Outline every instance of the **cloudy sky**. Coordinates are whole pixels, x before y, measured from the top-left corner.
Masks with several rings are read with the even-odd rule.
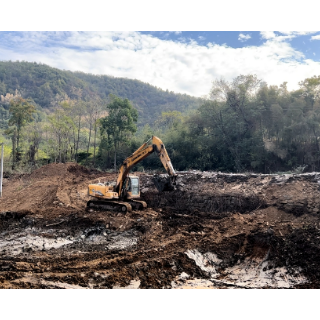
[[[128,32],[0,32],[0,60],[20,60],[40,62],[61,69],[137,79],[167,90],[198,96],[202,96],[208,94],[213,80],[223,78],[229,80],[241,74],[255,74],[269,84],[280,84],[287,80],[289,89],[298,89],[298,82],[314,75],[320,75],[320,32],[312,31],[300,32],[283,31],[279,32],[229,31],[202,31],[190,32],[184,31]]]

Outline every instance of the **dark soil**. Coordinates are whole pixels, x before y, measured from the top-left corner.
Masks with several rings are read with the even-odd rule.
[[[196,249],[203,254],[212,252],[222,261],[218,268],[220,275],[218,279],[224,281],[224,271],[249,259],[253,261],[263,261],[267,255],[269,269],[285,267],[289,275],[298,273],[307,279],[304,283],[290,286],[300,288],[320,288],[320,242],[319,195],[317,179],[313,175],[288,177],[260,175],[247,176],[200,173],[182,173],[175,190],[159,193],[152,183],[150,176],[138,172],[142,182],[142,196],[149,206],[146,210],[129,212],[125,215],[115,212],[85,212],[88,183],[116,179],[116,174],[106,174],[70,163],[66,164],[51,164],[41,168],[28,175],[12,176],[5,181],[3,190],[4,196],[0,201],[0,243],[7,243],[0,253],[0,288],[59,288],[63,287],[108,288],[129,286],[132,281],[140,281],[140,288],[171,288],[174,281],[184,272],[192,279],[210,279],[211,276],[186,255],[186,251]],[[67,244],[56,247],[34,247],[30,243],[41,239],[58,242],[69,240]],[[23,249],[13,250],[14,246],[20,247],[20,242]],[[228,287],[230,283],[218,287]]]

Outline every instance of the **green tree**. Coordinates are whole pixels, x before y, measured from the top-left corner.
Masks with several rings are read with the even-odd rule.
[[[12,170],[16,169],[15,168],[16,159],[20,157],[17,157],[16,149],[17,150],[16,146],[17,136],[17,128],[16,126],[12,126],[8,128],[3,132],[7,135],[10,136],[10,137],[12,141]]]
[[[313,107],[315,100],[316,100],[320,99],[320,76],[316,77],[317,76],[313,76],[315,77],[307,78],[303,81],[299,82],[301,92],[303,92],[301,94],[305,99],[307,103],[307,111],[308,111],[313,108]]]
[[[71,159],[72,155],[71,149],[72,143],[72,135],[75,130],[75,125],[69,115],[68,117],[68,112],[70,108],[68,101],[63,101],[65,102],[60,103],[60,107],[56,109],[54,113],[50,116],[48,116],[51,131],[53,134],[54,139],[52,140],[54,153],[56,160],[58,157],[59,162],[63,162],[67,161],[68,157],[68,149],[70,154],[69,159]]]
[[[215,81],[211,90],[211,98],[213,102],[201,108],[202,116],[210,133],[222,138],[222,144],[225,145],[232,156],[234,163],[234,169],[238,172],[243,171],[251,167],[252,162],[256,167],[260,161],[261,152],[255,152],[256,146],[263,147],[261,124],[261,114],[262,108],[257,98],[257,93],[260,87],[260,80],[254,75],[242,75],[235,78],[231,83],[224,80]],[[211,123],[208,122],[210,118]]]
[[[136,132],[137,128],[136,123],[138,119],[138,114],[136,109],[132,105],[128,99],[122,99],[114,95],[109,95],[110,102],[107,106],[108,116],[101,119],[101,125],[102,133],[107,133],[107,139],[111,141],[114,149],[114,168],[116,172],[117,151],[120,145],[128,142],[132,134]]]
[[[43,122],[39,122],[33,121],[24,127],[22,134],[22,140],[23,142],[24,140],[27,145],[27,153],[26,151],[27,159],[31,165],[35,165],[35,157],[38,152],[41,141],[42,143],[43,137],[43,128],[44,124]]]
[[[9,111],[11,114],[11,116],[9,120],[9,126],[16,126],[16,147],[17,151],[16,153],[14,149],[13,151],[17,154],[21,153],[20,152],[20,141],[21,131],[24,125],[25,126],[29,121],[30,123],[33,119],[33,114],[36,112],[35,107],[26,100],[20,97],[17,98],[10,101],[10,106]]]
[[[183,118],[183,116],[181,112],[175,110],[173,111],[162,112],[161,116],[155,121],[155,126],[159,129],[163,131],[170,130],[174,128],[177,128],[178,124],[182,122]]]

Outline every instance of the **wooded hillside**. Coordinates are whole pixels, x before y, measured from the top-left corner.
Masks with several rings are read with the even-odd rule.
[[[39,106],[43,108],[50,108],[58,96],[65,98],[67,96],[72,99],[79,99],[79,89],[82,89],[82,93],[86,98],[90,100],[90,96],[97,95],[102,99],[106,99],[110,93],[116,95],[121,98],[125,98],[129,99],[138,111],[140,124],[150,123],[151,125],[161,113],[163,111],[177,110],[185,113],[186,111],[197,109],[201,103],[201,99],[182,94],[166,91],[141,81],[123,78],[117,78],[105,75],[97,75],[61,70],[39,63],[0,61],[0,95],[4,95],[7,93],[14,94],[16,89],[20,92],[23,98],[31,98]]]

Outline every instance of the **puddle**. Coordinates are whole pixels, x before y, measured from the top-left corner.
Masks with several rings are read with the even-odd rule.
[[[86,243],[91,244],[106,244],[106,249],[111,250],[122,250],[133,246],[137,244],[138,238],[133,235],[134,230],[129,230],[122,232],[112,232],[112,233],[105,231],[98,231],[98,234],[92,234],[92,230],[90,230],[89,236],[82,235],[80,238]],[[88,234],[87,230],[84,234]]]
[[[303,276],[298,273],[300,273],[300,269],[295,270],[295,275],[289,274],[287,267],[275,268],[270,268],[270,262],[266,261],[260,262],[247,259],[242,263],[238,264],[232,267],[225,269],[225,273],[228,275],[223,280],[240,287],[253,288],[260,288],[264,287],[275,288],[291,288],[296,285],[306,283],[307,279]]]
[[[57,249],[73,243],[94,244],[98,245],[101,244],[105,244],[107,250],[121,250],[132,247],[137,244],[138,238],[133,235],[133,230],[126,231],[121,233],[108,233],[104,230],[93,230],[91,229],[85,230],[74,237],[69,236],[65,237],[59,236],[63,230],[58,231],[53,229],[48,230],[44,230],[32,228],[27,228],[24,232],[14,233],[3,232],[0,236],[0,255],[9,255],[14,256],[24,252],[39,251],[44,251],[52,249]]]
[[[122,250],[133,246],[137,244],[138,240],[138,238],[130,236],[124,235],[126,234],[122,234],[112,238],[111,242],[107,245],[107,248],[110,250]]]
[[[172,287],[176,289],[182,288],[186,289],[191,288],[219,288],[223,287],[234,288],[291,288],[296,285],[306,283],[307,279],[301,275],[301,269],[297,268],[293,273],[288,271],[287,267],[275,268],[271,267],[272,264],[267,260],[268,254],[263,258],[259,259],[253,259],[247,258],[242,262],[228,268],[224,269],[222,278],[221,275],[216,269],[222,261],[214,253],[208,252],[202,255],[198,250],[194,249],[195,250],[189,250],[185,253],[189,258],[194,260],[197,265],[211,277],[208,279],[189,279],[189,276],[184,272],[172,282]]]
[[[41,231],[37,231],[27,228],[25,232],[18,233],[11,235],[0,235],[0,254],[17,255],[23,252],[56,249],[74,242],[70,238],[54,237],[47,237],[41,236]],[[47,233],[51,233],[48,230]],[[35,235],[36,232],[39,235]]]
[[[213,253],[209,252],[204,254],[201,254],[198,250],[194,249],[195,250],[189,250],[185,252],[186,254],[189,258],[194,260],[196,264],[197,265],[204,271],[208,273],[213,277],[217,276],[218,274],[216,271],[215,266],[218,266],[222,261],[223,260],[218,259],[217,255]]]

